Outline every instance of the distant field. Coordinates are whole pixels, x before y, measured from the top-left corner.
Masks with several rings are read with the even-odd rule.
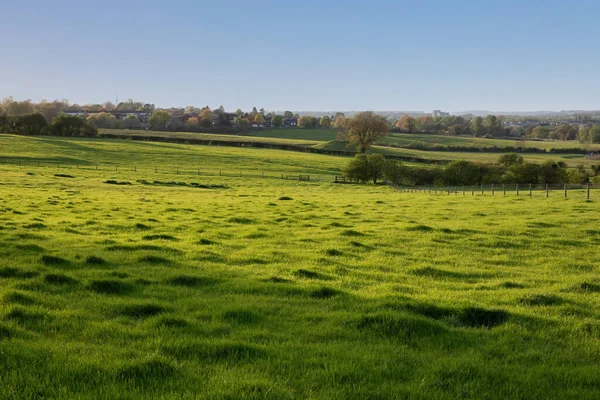
[[[271,128],[260,131],[255,131],[251,132],[251,135],[257,137],[271,138],[294,139],[312,141],[330,141],[336,139],[337,131],[334,129],[305,129],[295,128],[269,129]]]
[[[116,167],[131,170],[135,167],[139,171],[154,170],[155,166],[161,171],[175,171],[178,167],[182,172],[193,173],[198,170],[214,173],[221,169],[224,173],[237,174],[242,171],[258,174],[263,172],[275,175],[303,173],[326,176],[328,180],[332,180],[334,175],[339,175],[348,158],[299,152],[237,147],[207,146],[111,139],[62,138],[58,137],[34,137],[10,135],[0,135],[0,162],[23,162],[29,165],[56,163],[60,163],[64,166],[94,168],[97,162],[103,169]]]
[[[506,147],[510,146],[515,147],[529,147],[549,150],[553,148],[573,148],[584,149],[583,145],[577,141],[537,141],[498,139],[493,139],[469,137],[463,137],[421,134],[401,134],[393,133],[382,139],[379,143],[388,145],[405,146],[414,143],[425,143],[430,145],[455,146],[459,146],[479,148],[492,147]],[[589,150],[600,150],[600,144],[586,145]]]
[[[461,160],[465,160],[488,163],[492,163],[497,161],[502,153],[483,152],[463,152],[427,151],[381,146],[373,146],[371,152],[392,156],[411,157],[424,159],[448,161]],[[523,158],[528,161],[540,163],[549,160],[564,161],[571,167],[575,167],[581,164],[587,167],[594,165],[600,164],[599,160],[586,160],[584,155],[580,154],[555,154],[533,153],[522,153]],[[323,143],[313,146],[317,148],[335,151],[351,151],[357,149],[353,146],[349,146],[345,141],[334,141]]]
[[[298,134],[296,138],[275,135],[262,137],[254,134],[260,132],[254,132],[252,136],[203,133],[183,132],[171,132],[157,131],[135,130],[100,129],[100,134],[109,134],[135,136],[152,136],[179,139],[195,139],[219,141],[252,142],[286,144],[302,146],[312,146],[320,141],[308,137],[305,141]]]
[[[256,172],[332,173],[342,166],[345,158],[282,151],[103,140],[20,137],[0,135],[0,158],[67,162],[68,166],[0,165],[0,398],[127,399],[149,398],[252,399],[482,399],[600,399],[600,307],[598,199],[586,204],[581,193],[564,200],[559,192],[550,197],[430,195],[419,193],[400,193],[381,186],[288,181],[274,178],[194,175],[193,168],[214,169],[224,165]],[[122,167],[95,170],[92,161]],[[174,174],[173,165],[188,166],[184,174]],[[204,187],[188,186],[193,181]]]

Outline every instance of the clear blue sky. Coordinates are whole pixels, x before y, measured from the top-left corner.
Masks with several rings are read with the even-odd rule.
[[[65,98],[78,103],[114,101],[115,96],[154,103],[158,106],[224,105],[226,109],[261,107],[271,110],[469,110],[516,111],[531,110],[600,109],[600,22],[600,0],[534,0],[328,1],[152,1],[46,1],[3,2],[0,27],[0,98],[11,95],[20,100]]]

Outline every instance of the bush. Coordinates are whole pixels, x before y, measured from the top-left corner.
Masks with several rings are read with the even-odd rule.
[[[76,116],[59,115],[54,120],[51,127],[51,134],[56,136],[75,137],[94,137],[98,136],[98,129],[83,119]]]

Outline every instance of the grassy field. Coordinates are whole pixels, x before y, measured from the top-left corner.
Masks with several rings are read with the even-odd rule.
[[[476,162],[491,163],[496,163],[502,153],[488,152],[461,152],[439,151],[426,151],[375,145],[369,151],[376,153],[393,156],[409,157],[427,160],[438,160],[444,162],[459,160],[467,160]],[[587,160],[583,154],[555,154],[533,153],[521,153],[520,155],[527,161],[539,163],[549,160],[562,161],[572,168],[581,165],[588,167],[599,164],[599,160]],[[320,149],[335,151],[351,151],[357,148],[354,146],[348,146],[348,142],[337,140],[336,141],[326,142],[313,146]]]
[[[289,128],[283,128],[279,129],[266,129],[262,131],[255,131],[251,132],[251,135],[256,137],[290,139],[296,140],[319,141],[329,141],[336,140],[337,130],[333,129],[311,129]]]
[[[504,147],[513,146],[511,147],[535,148],[547,150],[554,148],[559,149],[570,148],[576,148],[580,149],[584,148],[582,144],[577,141],[543,141],[496,139],[434,135],[426,134],[405,134],[393,133],[379,141],[380,144],[400,146],[406,146],[415,143],[424,143],[429,145],[456,146],[472,147],[485,149],[487,147]],[[600,144],[592,144],[587,146],[587,148],[594,151],[600,150]]]
[[[175,161],[211,168],[227,160],[246,170],[331,172],[344,158],[265,150],[106,141],[0,136],[0,157],[47,157],[71,162],[68,168],[0,165],[0,398],[127,399],[141,398],[274,399],[457,399],[537,398],[592,399],[600,397],[600,362],[599,197],[587,204],[580,195],[564,200],[559,192],[546,198],[436,195],[397,192],[385,187],[218,176],[175,175],[165,171],[76,169],[75,164],[97,159],[114,164],[168,165]],[[105,184],[107,180],[132,183],[128,185]]]

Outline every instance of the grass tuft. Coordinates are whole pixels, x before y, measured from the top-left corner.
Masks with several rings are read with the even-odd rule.
[[[195,276],[187,275],[180,275],[171,278],[167,280],[167,284],[175,286],[192,287],[211,286],[217,284],[219,280],[211,278]]]
[[[100,265],[104,265],[108,264],[108,262],[102,258],[94,256],[88,256],[85,261],[85,264],[88,265],[93,265],[97,266]]]
[[[175,241],[180,240],[175,237],[171,235],[165,234],[154,234],[156,235],[151,235],[143,236],[142,239],[145,240],[149,241],[154,240],[162,240]]]
[[[8,278],[23,279],[27,279],[35,277],[39,275],[39,273],[35,271],[22,270],[17,268],[11,267],[2,267],[0,270],[0,278]]]
[[[120,307],[119,314],[121,315],[133,318],[145,318],[152,317],[167,311],[167,309],[160,305],[152,303],[147,303],[143,304],[131,304]]]
[[[43,256],[42,256],[41,260],[44,265],[51,266],[66,266],[71,264],[70,261],[63,258],[57,256],[45,255]]]
[[[79,281],[78,280],[66,275],[62,274],[46,274],[44,278],[44,281],[50,284],[59,285],[73,285],[78,283]]]
[[[131,284],[124,282],[116,280],[93,280],[88,284],[88,289],[93,292],[100,294],[113,295],[124,295],[129,294],[134,291],[135,287]]]
[[[529,294],[522,297],[519,301],[522,305],[531,306],[551,306],[558,305],[563,303],[563,299],[555,295],[549,294]]]
[[[473,307],[469,307],[462,310],[457,318],[464,326],[478,328],[491,328],[504,323],[508,320],[509,314],[503,310],[496,310]]]
[[[314,290],[310,293],[310,297],[317,299],[327,299],[335,296],[339,294],[340,294],[340,292],[334,289],[327,287],[321,287],[321,288]]]
[[[173,262],[168,259],[162,257],[149,255],[149,256],[140,257],[139,262],[143,263],[152,264],[170,264]]]

